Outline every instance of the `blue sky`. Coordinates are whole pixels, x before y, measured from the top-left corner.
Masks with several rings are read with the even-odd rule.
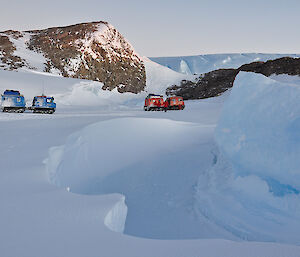
[[[242,0],[238,1],[234,0],[183,0],[179,1],[175,0],[153,0],[145,1],[131,0],[123,1],[117,0],[111,1],[83,0],[79,1],[61,0],[44,1],[30,0],[23,1],[19,0],[3,1],[1,8],[0,27],[1,31],[9,29],[21,30],[38,29],[50,27],[67,25],[84,22],[102,20],[108,21],[118,29],[132,44],[141,55],[150,56],[164,56],[193,55],[213,53],[261,52],[274,53],[300,53],[300,35],[299,31],[300,23],[300,1],[292,0],[259,0]]]

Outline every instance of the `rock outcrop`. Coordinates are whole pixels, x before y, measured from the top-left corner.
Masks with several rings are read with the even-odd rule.
[[[174,85],[166,89],[166,94],[169,96],[175,95],[182,96],[185,100],[194,99],[200,99],[217,96],[221,94],[233,86],[234,81],[237,75],[240,71],[260,73],[266,76],[285,74],[292,75],[296,75],[300,76],[300,58],[283,57],[281,58],[264,62],[255,62],[243,65],[237,69],[221,69],[209,72],[202,75],[195,80],[197,81],[191,81],[183,80],[180,85]]]
[[[194,99],[199,99],[213,97],[218,95],[226,91],[227,89],[232,87],[235,78],[238,73],[238,71],[234,69],[221,69],[206,73],[199,77],[195,82],[183,80],[179,86],[174,85],[166,89],[166,94],[169,96],[175,95],[182,96],[185,100]]]
[[[103,89],[111,90],[117,88],[119,92],[127,92],[138,93],[144,90],[146,83],[145,67],[142,58],[135,52],[133,48],[119,32],[111,25],[106,22],[93,22],[80,24],[64,27],[48,28],[50,29],[20,32],[16,31],[7,31],[0,33],[0,68],[8,70],[17,70],[21,68],[30,69],[57,74],[67,77],[86,79],[102,82],[104,84]]]

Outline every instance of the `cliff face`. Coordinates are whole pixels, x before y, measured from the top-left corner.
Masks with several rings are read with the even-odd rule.
[[[266,76],[285,74],[292,75],[296,75],[300,76],[300,58],[283,57],[281,58],[264,62],[255,62],[243,65],[237,69],[221,69],[206,73],[202,75],[195,81],[182,81],[180,85],[174,85],[166,89],[166,94],[171,96],[174,95],[182,96],[185,100],[192,99],[199,99],[217,96],[224,92],[233,86],[234,81],[237,75],[240,71],[260,73]]]
[[[10,70],[15,70],[23,68],[58,74],[67,77],[86,79],[103,82],[103,89],[111,90],[117,88],[119,92],[128,92],[137,93],[143,91],[146,84],[146,80],[145,67],[142,58],[135,52],[133,48],[119,32],[111,25],[106,22],[93,22],[80,24],[64,27],[51,28],[43,30],[28,31],[24,32],[12,31],[0,32],[0,68]]]

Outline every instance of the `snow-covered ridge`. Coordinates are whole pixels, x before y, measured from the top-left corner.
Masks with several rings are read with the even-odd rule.
[[[175,71],[185,74],[201,74],[209,72],[215,70],[223,68],[237,68],[244,64],[259,61],[265,61],[272,60],[287,56],[290,57],[299,58],[300,54],[279,54],[257,53],[239,53],[235,54],[212,54],[192,56],[165,57],[150,57],[151,60],[169,68]]]
[[[106,22],[92,22],[63,27],[51,28],[43,30],[28,31],[24,32],[12,31],[8,31],[0,33],[0,68],[10,70],[16,70],[29,69],[41,72],[47,72],[67,77],[86,79],[103,82],[103,89],[111,90],[117,88],[119,92],[131,92],[136,93],[140,92],[144,89],[146,82],[145,68],[142,59],[127,40],[110,24]]]
[[[93,32],[87,34],[84,39],[79,39],[75,41],[75,44],[80,47],[80,52],[89,54],[95,59],[99,61],[104,60],[104,57],[100,53],[93,50],[93,45],[95,42],[101,45],[103,50],[107,53],[107,58],[112,62],[116,54],[120,58],[130,58],[131,54],[133,59],[140,62],[142,59],[129,42],[126,41],[119,32],[117,32],[115,28],[110,24],[106,23],[99,23]],[[136,64],[132,61],[131,64],[133,66]],[[124,50],[122,49],[126,49],[126,53]]]

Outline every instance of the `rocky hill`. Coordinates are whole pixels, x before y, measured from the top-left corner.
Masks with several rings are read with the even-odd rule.
[[[184,80],[178,85],[174,85],[167,88],[166,93],[168,95],[175,95],[182,96],[185,100],[192,99],[199,99],[217,96],[224,92],[233,86],[235,78],[240,71],[259,73],[267,76],[285,74],[292,75],[296,75],[300,76],[300,58],[283,57],[281,58],[264,62],[254,62],[247,64],[245,64],[240,67],[236,69],[221,69],[213,71],[203,74],[196,79],[196,81],[190,81]]]
[[[103,89],[111,90],[115,88],[120,92],[128,92],[137,93],[144,90],[146,83],[145,67],[142,58],[136,53],[131,45],[113,26],[106,22],[99,22],[85,23],[64,27],[60,27],[38,30],[21,32],[17,31],[6,31],[0,33],[0,69],[11,70],[29,69],[61,75],[67,77],[86,79],[102,82],[104,84]]]

